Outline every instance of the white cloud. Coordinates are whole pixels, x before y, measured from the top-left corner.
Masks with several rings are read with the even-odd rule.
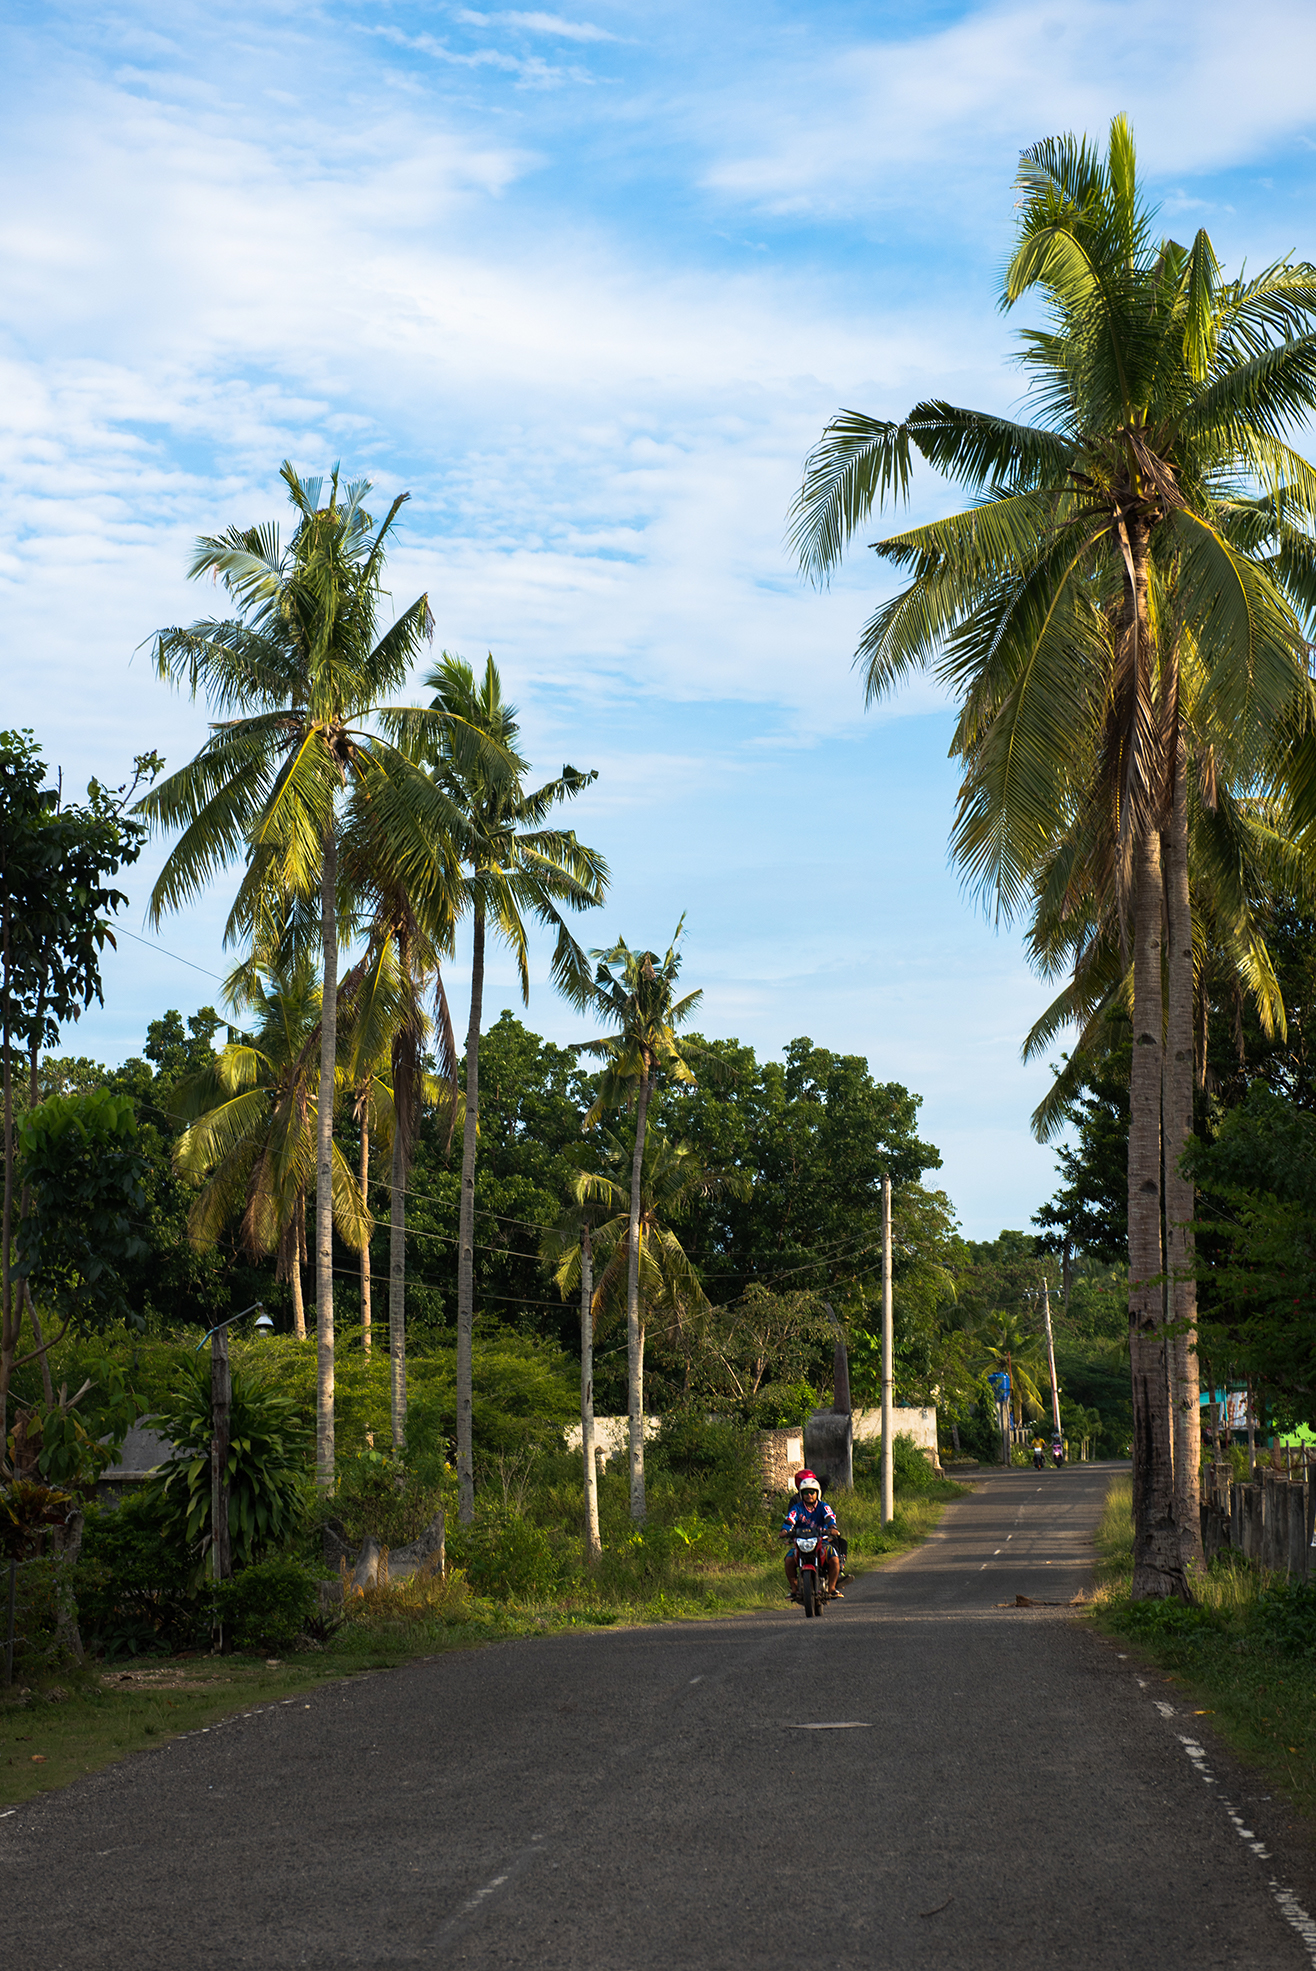
[[[607,30],[590,23],[568,20],[556,14],[535,11],[525,12],[516,11],[485,13],[462,9],[455,12],[454,18],[458,23],[480,26],[506,25],[526,31],[579,42],[616,42],[619,37]]]
[[[854,214],[898,205],[915,227],[962,226],[966,215],[940,209],[939,189],[953,185],[975,215],[984,186],[981,164],[1055,131],[1077,129],[1099,136],[1120,109],[1132,116],[1146,168],[1192,171],[1221,168],[1294,137],[1316,119],[1316,15],[1300,0],[1261,0],[1248,11],[1245,33],[1233,0],[1206,0],[1187,20],[1179,0],[1017,0],[974,9],[929,33],[859,39],[843,47],[821,40],[792,63],[754,64],[752,88],[735,103],[718,103],[707,183],[723,192],[775,211],[839,210]]]

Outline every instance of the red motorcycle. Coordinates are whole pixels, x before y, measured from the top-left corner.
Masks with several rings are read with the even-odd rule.
[[[798,1528],[784,1535],[790,1541],[796,1560],[796,1584],[792,1597],[802,1602],[806,1617],[821,1616],[828,1600],[834,1597],[826,1582],[827,1567],[832,1551],[832,1539],[829,1533],[807,1532]]]

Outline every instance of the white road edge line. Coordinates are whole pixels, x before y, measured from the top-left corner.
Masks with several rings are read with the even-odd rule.
[[[1316,1966],[1316,1922],[1293,1893],[1271,1876],[1268,1880],[1268,1887],[1282,1916],[1303,1942],[1313,1965]],[[1236,1832],[1247,1847],[1261,1860],[1271,1859],[1269,1850],[1244,1823],[1232,1805],[1217,1794],[1218,1798]],[[1192,1738],[1179,1731],[1176,1735],[1201,1779],[1210,1787],[1219,1784],[1206,1765],[1207,1754],[1204,1747]],[[1158,1702],[1155,1707],[1165,1715],[1172,1715],[1171,1708]]]

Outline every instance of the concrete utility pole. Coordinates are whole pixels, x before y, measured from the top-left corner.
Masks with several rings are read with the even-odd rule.
[[[893,1415],[893,1325],[892,1275],[891,1184],[888,1174],[882,1178],[882,1331],[881,1398],[882,1462],[881,1485],[881,1521],[888,1524],[894,1516]]]
[[[1043,1274],[1042,1285],[1044,1319],[1052,1397],[1053,1421],[1055,1436],[1060,1438],[1062,1434],[1061,1428],[1059,1399],[1052,1326],[1049,1304],[1049,1292],[1045,1274]]]
[[[212,1538],[211,1549],[212,1577],[216,1584],[228,1579],[232,1574],[229,1517],[228,1461],[230,1446],[231,1382],[227,1331],[220,1327],[211,1336],[212,1430],[211,1442]]]

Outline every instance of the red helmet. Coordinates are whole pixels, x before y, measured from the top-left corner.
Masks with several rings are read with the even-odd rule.
[[[806,1484],[815,1489],[821,1490],[820,1482],[817,1476],[811,1469],[805,1468],[795,1474],[794,1484],[797,1491],[802,1490]]]

